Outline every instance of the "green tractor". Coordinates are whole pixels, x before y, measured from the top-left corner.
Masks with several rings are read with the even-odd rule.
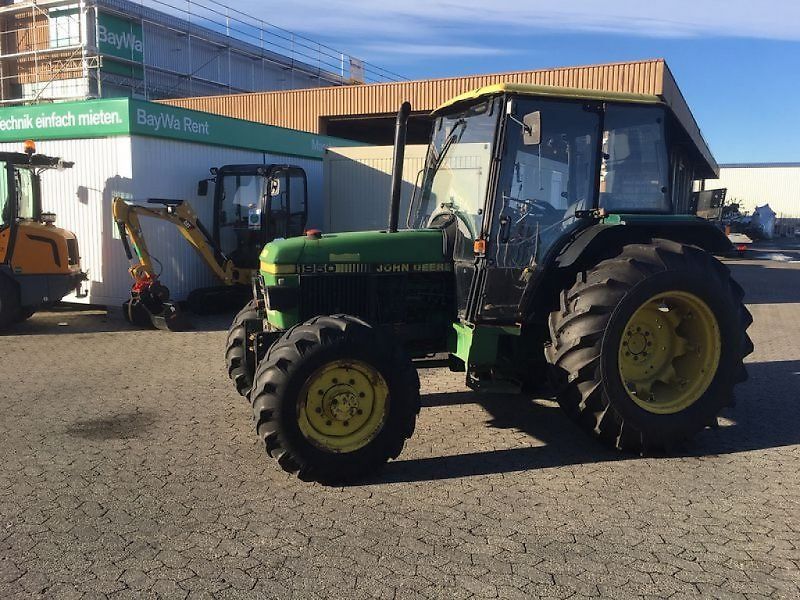
[[[714,256],[732,250],[721,231],[691,213],[692,181],[716,176],[718,168],[688,111],[676,111],[660,97],[501,83],[459,96],[435,111],[432,137],[419,189],[411,204],[406,229],[398,230],[400,189],[408,103],[398,113],[388,230],[320,235],[318,231],[265,245],[251,303],[236,317],[229,331],[225,362],[238,391],[250,399],[258,434],[281,467],[307,481],[338,482],[362,478],[398,455],[413,432],[420,407],[419,383],[414,360],[446,353],[451,370],[465,372],[467,384],[476,391],[534,393],[549,391],[577,425],[612,447],[637,453],[663,452],[716,421],[718,413],[732,402],[734,385],[747,378],[743,360],[753,349],[746,331],[752,320],[743,303],[743,290]]]

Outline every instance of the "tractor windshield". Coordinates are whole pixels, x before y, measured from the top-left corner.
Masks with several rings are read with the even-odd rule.
[[[455,214],[469,231],[473,239],[479,235],[485,201],[491,155],[495,136],[499,99],[494,99],[471,107],[465,111],[441,117],[435,121],[432,140],[428,150],[420,197],[412,206],[410,226],[414,228],[423,228],[431,225],[442,215]]]

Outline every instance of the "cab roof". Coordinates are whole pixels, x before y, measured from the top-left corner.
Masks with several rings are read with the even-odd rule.
[[[510,94],[540,97],[587,100],[636,104],[662,105],[668,108],[694,146],[696,178],[716,178],[719,174],[719,168],[691,113],[686,105],[675,107],[663,97],[658,95],[583,89],[579,88],[513,83],[497,83],[472,90],[454,97],[435,109],[431,115],[437,116],[461,104],[467,104],[485,98],[501,94]]]

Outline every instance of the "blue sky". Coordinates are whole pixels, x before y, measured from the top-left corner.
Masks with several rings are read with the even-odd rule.
[[[723,162],[771,162],[800,161],[800,3],[796,0],[666,0],[658,3],[639,0],[562,0],[558,2],[491,0],[294,0],[282,3],[253,0],[228,0],[229,5],[410,78],[443,77],[462,74],[485,73],[665,57],[718,161]]]

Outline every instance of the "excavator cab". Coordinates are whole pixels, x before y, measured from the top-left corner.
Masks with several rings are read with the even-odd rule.
[[[258,257],[266,242],[277,239],[303,235],[307,218],[307,181],[305,171],[297,166],[277,164],[268,165],[248,164],[238,164],[212,169],[212,180],[215,184],[214,205],[213,241],[222,254],[230,258],[234,265],[242,269],[258,269]],[[198,186],[199,195],[207,195],[207,180],[202,180]]]
[[[160,282],[157,261],[150,255],[139,218],[144,216],[171,222],[218,278],[222,285],[193,290],[185,301],[192,311],[200,314],[219,312],[235,304],[243,305],[251,295],[252,276],[259,268],[259,255],[267,241],[301,235],[305,228],[307,217],[307,180],[303,168],[286,164],[237,164],[211,169],[211,178],[200,180],[197,190],[198,196],[208,196],[210,182],[214,183],[212,227],[206,228],[188,201],[168,199],[149,199],[147,204],[135,204],[116,197],[112,203],[112,210],[128,260],[133,262],[128,270],[134,280],[130,299],[123,304],[123,313],[130,322],[145,326],[149,324],[161,329],[178,330],[188,327],[178,305],[170,300],[169,289]]]
[[[42,211],[42,204],[40,180],[42,171],[72,167],[73,163],[64,161],[59,158],[36,154],[34,142],[28,140],[25,144],[25,152],[0,152],[0,329],[28,318],[41,308],[56,303],[73,290],[80,294],[80,286],[86,275],[81,271],[77,239],[74,233],[54,226],[57,215]]]

